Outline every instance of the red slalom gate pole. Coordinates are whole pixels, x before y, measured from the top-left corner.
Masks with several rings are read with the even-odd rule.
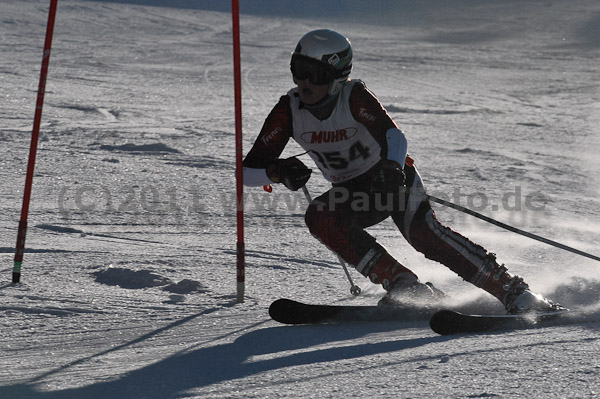
[[[242,133],[242,109],[241,86],[241,67],[240,44],[239,9],[239,0],[232,0],[232,22],[234,71],[235,118],[236,141],[236,164],[237,218],[237,303],[244,303],[245,287],[245,255],[244,232],[244,209],[243,196]]]
[[[29,209],[37,148],[39,137],[46,82],[48,72],[57,5],[57,0],[50,0],[50,6],[44,48],[38,91],[35,111],[26,178],[21,214],[19,224],[12,276],[12,283],[20,283],[21,267],[23,261]]]

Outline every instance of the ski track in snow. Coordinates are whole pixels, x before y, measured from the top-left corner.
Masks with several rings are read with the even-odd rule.
[[[600,393],[599,331],[600,277],[598,263],[518,236],[436,205],[439,218],[495,253],[514,272],[524,276],[533,288],[574,309],[587,309],[589,317],[569,326],[469,336],[439,337],[424,322],[284,327],[268,319],[267,307],[281,296],[308,302],[374,304],[384,292],[351,270],[363,293],[355,299],[335,256],[311,237],[302,222],[306,199],[276,186],[272,194],[246,188],[246,302],[235,305],[235,181],[231,17],[226,6],[217,2],[174,1],[171,7],[155,7],[158,1],[59,1],[31,206],[22,284],[12,285],[10,279],[48,9],[47,0],[3,0],[0,6],[0,171],[1,175],[0,234],[0,399],[116,398],[290,398],[385,397],[420,398],[594,398]],[[288,56],[302,33],[326,26],[350,36],[356,53],[353,77],[365,80],[409,137],[409,146],[431,194],[447,198],[515,226],[597,255],[600,242],[599,169],[600,83],[598,79],[599,22],[597,1],[441,2],[381,2],[377,8],[365,2],[241,2],[244,150],[248,151],[273,104],[292,86]],[[460,305],[500,313],[497,302],[411,249],[389,222],[369,230],[402,262],[449,294]],[[308,185],[313,197],[327,188],[326,182],[316,173]],[[290,143],[283,156],[301,153],[300,146]]]

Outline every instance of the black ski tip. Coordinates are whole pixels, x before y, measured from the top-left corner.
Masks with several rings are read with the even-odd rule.
[[[460,328],[457,327],[461,325],[462,317],[463,315],[457,312],[449,310],[440,310],[433,315],[430,320],[430,326],[433,331],[441,335],[448,335],[455,334],[461,332]]]
[[[273,320],[286,324],[311,324],[324,322],[335,316],[340,311],[337,308],[326,305],[311,305],[288,299],[282,298],[274,301],[269,308],[269,314]]]
[[[293,318],[293,311],[296,302],[285,298],[275,300],[270,306],[269,309],[269,314],[272,319],[286,324],[295,324]]]
[[[435,313],[430,320],[430,326],[433,331],[441,335],[480,333],[490,332],[500,330],[509,330],[531,326],[535,321],[535,315],[528,316],[514,315],[488,315],[466,314],[451,310],[442,310]]]
[[[308,304],[288,299],[283,298],[275,301],[269,306],[269,314],[273,320],[286,324],[313,324],[330,322],[337,319],[347,311],[348,307],[342,306],[324,305]]]
[[[450,310],[443,310],[434,314],[430,320],[430,326],[432,330],[441,335],[479,333],[535,328],[543,326],[557,325],[569,319],[560,317],[568,312],[566,311],[558,311],[517,314],[464,314]]]

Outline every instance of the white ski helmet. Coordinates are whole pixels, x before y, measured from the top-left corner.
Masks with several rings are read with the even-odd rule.
[[[321,29],[309,32],[301,38],[292,54],[291,65],[291,70],[294,77],[294,82],[297,79],[303,80],[308,78],[311,83],[320,85],[329,83],[328,95],[336,95],[348,80],[352,67],[352,49],[350,41],[344,36],[334,31],[327,29]]]

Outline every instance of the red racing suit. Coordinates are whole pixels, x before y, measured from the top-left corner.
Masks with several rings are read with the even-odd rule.
[[[278,158],[291,137],[307,151],[326,179],[332,183],[332,188],[312,201],[305,214],[306,224],[313,235],[362,274],[385,287],[398,273],[410,271],[393,260],[395,267],[391,268],[391,256],[365,229],[391,216],[404,238],[417,250],[428,258],[442,263],[464,279],[489,292],[504,303],[506,299],[507,283],[512,277],[503,266],[498,265],[493,254],[439,222],[427,199],[421,178],[411,159],[405,166],[406,186],[379,199],[371,190],[371,182],[388,152],[386,133],[389,129],[397,127],[377,98],[361,81],[353,80],[344,86],[332,111],[320,120],[301,103],[295,88],[281,98],[268,116],[256,141],[244,160],[244,180],[247,185],[263,185],[271,183],[264,170],[270,162]]]

